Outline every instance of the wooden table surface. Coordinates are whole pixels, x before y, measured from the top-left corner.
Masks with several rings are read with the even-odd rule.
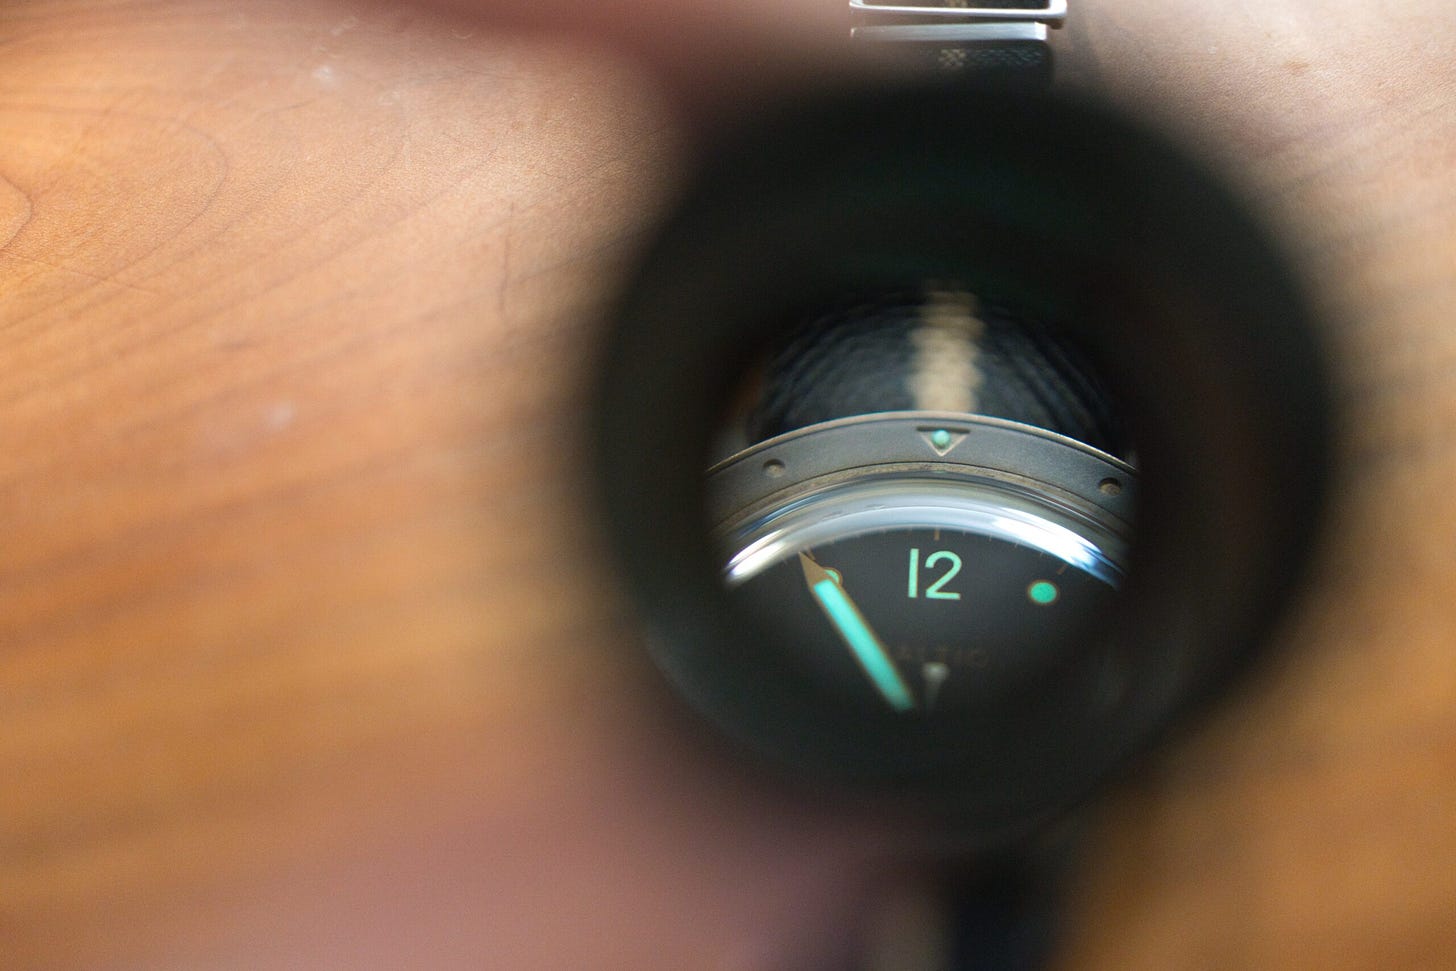
[[[705,754],[641,685],[640,638],[592,531],[581,444],[596,308],[680,169],[687,136],[651,72],[583,41],[379,3],[6,0],[0,24],[0,968],[799,968],[835,966],[897,842],[892,827],[777,788]],[[1059,42],[1065,80],[1144,107],[1239,171],[1257,198],[1289,226],[1329,310],[1347,416],[1337,523],[1318,564],[1316,588],[1282,633],[1287,649],[1264,677],[1100,805],[1074,895],[1063,968],[1456,968],[1456,59],[1456,14],[1447,5],[1339,0],[1080,0]]]

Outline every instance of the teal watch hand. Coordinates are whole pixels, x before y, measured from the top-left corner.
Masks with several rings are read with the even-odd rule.
[[[799,557],[806,583],[822,609],[871,681],[890,706],[897,712],[909,711],[915,707],[915,699],[880,641],[836,577],[801,551]]]

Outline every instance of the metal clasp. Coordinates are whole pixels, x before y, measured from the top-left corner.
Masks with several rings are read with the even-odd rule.
[[[851,29],[851,38],[885,41],[901,41],[956,44],[983,42],[1028,41],[1046,42],[1048,27],[1059,28],[1067,16],[1067,0],[1049,0],[1041,7],[968,7],[907,5],[859,0],[850,0],[849,6],[855,22]]]

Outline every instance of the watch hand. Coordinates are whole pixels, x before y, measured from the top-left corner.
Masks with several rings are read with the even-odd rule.
[[[914,697],[880,641],[835,577],[806,554],[800,551],[799,558],[807,586],[869,678],[890,706],[899,713],[915,708]]]

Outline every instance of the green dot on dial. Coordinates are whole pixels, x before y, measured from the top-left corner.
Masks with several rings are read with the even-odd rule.
[[[1056,601],[1059,595],[1059,589],[1054,583],[1044,580],[1036,580],[1027,587],[1027,596],[1034,603],[1041,605],[1048,605]]]

